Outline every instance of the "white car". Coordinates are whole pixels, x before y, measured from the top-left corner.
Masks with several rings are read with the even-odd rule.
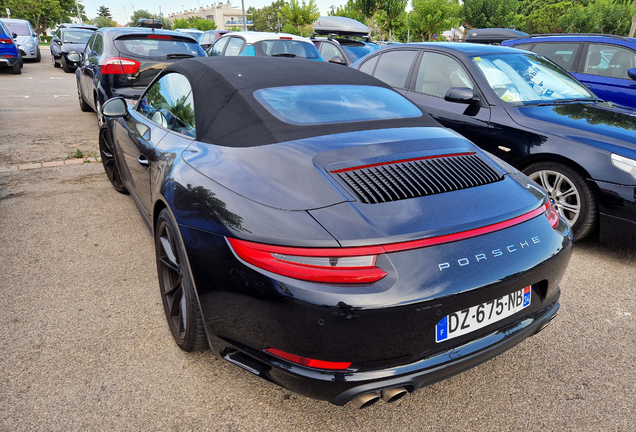
[[[310,39],[292,34],[247,31],[226,34],[217,40],[207,51],[207,56],[246,56],[269,57],[281,57],[298,58],[323,61],[320,54]]]

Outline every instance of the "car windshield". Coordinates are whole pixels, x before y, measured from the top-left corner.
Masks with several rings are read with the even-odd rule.
[[[581,84],[564,71],[543,57],[528,53],[503,53],[477,56],[473,56],[472,60],[482,72],[490,86],[500,99],[506,102],[519,102],[524,104],[576,100],[597,100],[594,94],[589,91]]]
[[[78,31],[73,30],[69,31],[64,31],[62,34],[62,43],[81,44],[86,44],[90,38],[92,34],[91,32],[83,31]]]
[[[193,41],[175,40],[168,36],[158,35],[139,38],[124,38],[116,39],[114,43],[117,49],[124,54],[127,54],[139,57],[162,58],[177,58],[204,57],[205,53],[199,44]]]
[[[380,45],[370,44],[364,44],[360,44],[352,45],[340,45],[345,51],[351,60],[353,62],[354,62],[368,54],[376,50],[380,49]]]
[[[409,101],[394,91],[386,88],[370,86],[344,85],[309,85],[269,88],[257,90],[254,95],[259,102],[274,116],[287,123],[299,125],[311,125],[392,119],[416,117],[421,116],[422,112]]]
[[[26,23],[22,22],[4,22],[4,23],[10,32],[11,33],[15,33],[19,36],[27,36],[31,34],[28,27]]]

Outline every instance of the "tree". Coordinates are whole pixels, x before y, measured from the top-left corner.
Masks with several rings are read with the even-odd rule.
[[[631,4],[622,4],[608,0],[598,0],[589,3],[587,6],[576,6],[570,7],[565,15],[559,18],[559,28],[565,32],[580,33],[599,33],[623,35],[629,34],[633,12]]]
[[[283,8],[286,4],[285,0],[277,0],[270,5],[259,9],[255,9],[252,7],[248,9],[248,13],[252,13],[253,30],[258,31],[274,32],[279,31],[288,23],[282,12]]]
[[[129,26],[133,27],[137,26],[139,20],[142,19],[159,19],[161,18],[157,15],[153,14],[148,11],[143,9],[138,9],[140,10],[136,10],[130,18],[128,25]]]
[[[471,28],[510,28],[520,26],[523,22],[523,16],[516,13],[520,6],[518,0],[464,0],[463,15],[462,17],[466,27]]]
[[[98,16],[91,22],[95,25],[100,28],[111,27],[116,27],[117,23],[113,20],[107,17],[103,16]]]
[[[108,7],[107,7],[103,5],[99,7],[98,12],[98,17],[104,17],[112,20],[112,15]]]
[[[195,28],[202,31],[213,30],[217,28],[217,26],[214,21],[208,20],[198,17],[189,17],[187,18],[178,18],[174,20],[173,25],[173,29],[179,29],[181,28],[186,29],[191,28]]]
[[[421,37],[423,42],[426,39],[431,42],[433,34],[438,33],[451,28],[456,27],[460,24],[461,8],[457,0],[412,0],[412,4],[413,10],[409,19],[409,25],[413,32]]]
[[[636,28],[636,0],[614,0],[614,3],[625,5],[628,5],[633,4],[633,6],[632,10],[634,13],[632,16],[630,29],[628,35],[630,37],[634,37],[635,32]]]
[[[392,38],[392,31],[398,24],[399,19],[405,11],[407,0],[383,0],[380,10],[384,11],[386,14],[386,19],[384,27],[388,27],[389,35],[389,40],[393,39]]]
[[[297,0],[290,0],[290,3],[285,5],[282,10],[282,14],[288,22],[297,28],[302,36],[303,35],[303,29],[312,24],[321,16],[319,10],[314,0],[309,0],[308,4],[303,0],[301,5]]]

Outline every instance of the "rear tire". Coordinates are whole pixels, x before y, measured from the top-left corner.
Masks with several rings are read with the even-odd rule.
[[[12,74],[21,74],[21,67],[20,60],[19,60],[12,66],[11,71],[12,69]]]
[[[77,88],[79,104],[81,111],[86,112],[91,112],[94,110],[88,104],[85,100],[81,92],[81,90],[78,81],[77,86]]]
[[[573,169],[561,163],[549,161],[545,161],[532,164],[523,170],[525,174],[544,188],[548,193],[550,199],[561,216],[571,225],[575,240],[579,240],[588,236],[596,227],[598,219],[598,213],[596,197],[594,193],[583,178]]]
[[[155,232],[156,259],[162,300],[167,321],[175,343],[183,350],[189,352],[207,349],[209,345],[206,338],[202,317],[186,258],[186,254],[181,242],[177,225],[167,208],[160,212],[157,222]]]
[[[38,46],[37,51],[35,62],[40,62],[41,60],[41,53],[39,48]]]

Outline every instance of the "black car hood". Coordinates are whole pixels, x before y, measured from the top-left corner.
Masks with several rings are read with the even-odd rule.
[[[558,105],[542,106],[521,106],[507,109],[514,121],[522,126],[531,128],[605,149],[609,151],[617,151],[626,156],[636,157],[636,115],[633,110],[626,109],[606,102],[601,103],[570,103]]]

